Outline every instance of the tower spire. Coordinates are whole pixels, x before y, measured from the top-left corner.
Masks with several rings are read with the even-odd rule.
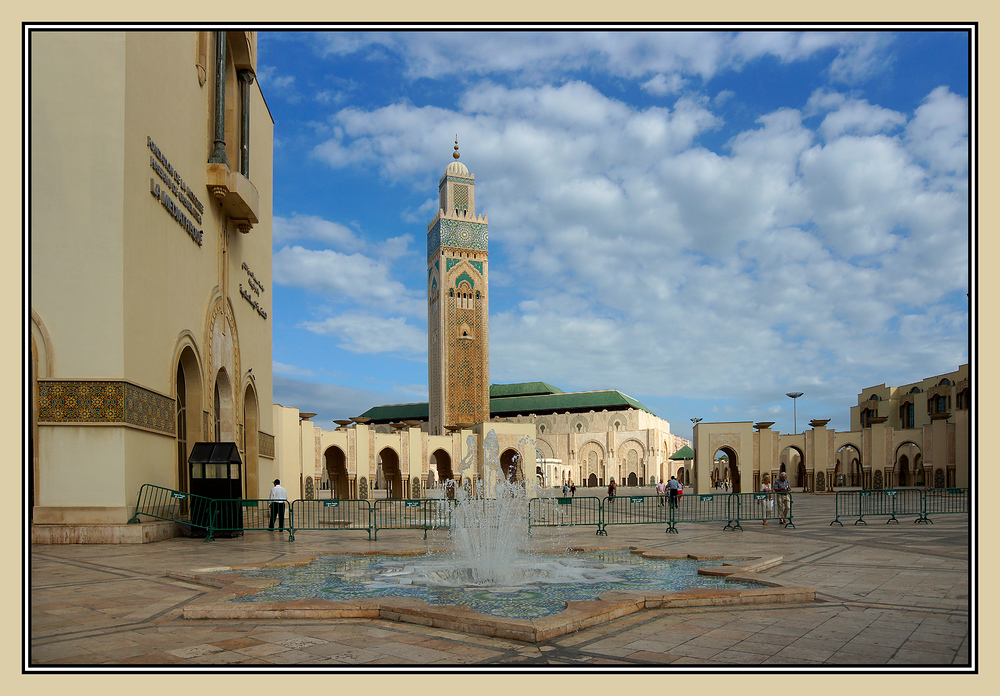
[[[456,133],[456,136],[453,156],[456,160],[460,158],[460,155],[458,141],[458,137]]]

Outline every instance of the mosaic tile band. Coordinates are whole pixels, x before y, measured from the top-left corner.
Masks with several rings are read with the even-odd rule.
[[[176,431],[176,405],[173,399],[131,383],[117,380],[99,381],[43,380],[38,384],[38,419],[40,423],[87,423],[118,424],[142,428],[174,436]]]

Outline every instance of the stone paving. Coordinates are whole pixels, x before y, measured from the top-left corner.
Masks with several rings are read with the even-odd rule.
[[[607,669],[687,666],[694,669],[747,668],[930,668],[966,671],[976,656],[970,653],[970,540],[968,515],[939,516],[932,525],[917,525],[905,517],[897,526],[874,518],[866,525],[829,526],[835,512],[833,496],[795,496],[795,529],[747,524],[742,532],[724,531],[718,523],[679,524],[679,534],[665,534],[662,525],[608,527],[608,537],[596,537],[588,526],[565,533],[536,529],[535,537],[545,545],[621,545],[674,553],[784,556],[784,563],[762,573],[783,583],[816,588],[816,600],[805,604],[649,609],[536,644],[377,619],[184,620],[182,608],[206,595],[212,588],[167,576],[168,571],[186,573],[206,568],[260,564],[308,554],[378,551],[411,551],[443,545],[443,535],[424,541],[420,532],[385,531],[373,542],[362,532],[298,532],[293,543],[280,533],[257,532],[211,542],[184,537],[143,545],[33,545],[31,549],[29,655],[31,669],[62,668],[252,666],[317,670],[331,667],[375,670],[385,665],[437,670],[473,667],[552,667],[597,666]]]

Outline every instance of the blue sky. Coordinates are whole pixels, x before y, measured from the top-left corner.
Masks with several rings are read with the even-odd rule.
[[[619,388],[671,423],[673,432],[689,438],[692,416],[712,421],[769,420],[783,433],[794,430],[790,391],[804,392],[796,410],[799,430],[812,418],[831,418],[830,426],[846,431],[857,392],[873,384],[903,384],[955,369],[969,358],[969,285],[968,36],[962,31],[655,32],[260,32],[257,76],[274,120],[274,400],[317,413],[317,423],[354,416],[378,404],[427,401],[425,232],[437,206],[437,186],[458,135],[463,162],[476,176],[476,212],[489,215],[491,383],[543,380],[567,391]]]

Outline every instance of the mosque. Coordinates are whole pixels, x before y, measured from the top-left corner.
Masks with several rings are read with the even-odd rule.
[[[622,486],[641,486],[675,474],[700,494],[727,480],[734,490],[756,490],[763,475],[787,471],[797,490],[824,493],[841,487],[968,486],[973,482],[974,376],[968,365],[906,385],[866,387],[851,410],[851,431],[837,433],[815,418],[803,432],[779,433],[770,422],[698,422],[690,442],[671,433],[669,424],[631,397],[613,389],[567,393],[542,381],[490,385],[488,218],[476,213],[475,177],[461,161],[457,147],[439,182],[439,209],[427,228],[428,403],[380,405],[326,430],[297,408],[274,403],[272,385],[272,183],[273,122],[257,80],[257,34],[245,31],[81,32],[34,30],[28,40],[31,80],[28,122],[30,196],[28,200],[30,309],[24,317],[26,459],[24,482],[25,515],[33,543],[142,543],[178,535],[178,525],[165,520],[128,524],[144,483],[183,493],[224,481],[231,497],[266,498],[272,480],[280,477],[291,498],[415,498],[440,494],[441,481],[475,475],[487,433],[495,431],[505,474],[553,487],[571,482],[595,495],[613,478]],[[193,461],[196,443],[225,444],[227,461]]]

